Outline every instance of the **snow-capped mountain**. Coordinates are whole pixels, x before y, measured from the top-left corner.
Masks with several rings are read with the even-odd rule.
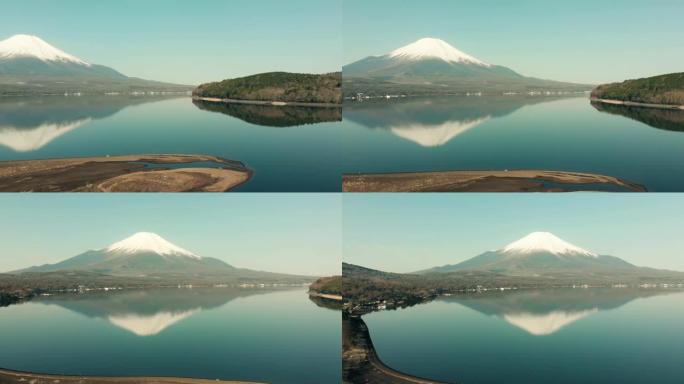
[[[538,275],[546,272],[561,271],[571,271],[575,272],[601,270],[632,269],[637,267],[617,257],[600,255],[572,244],[548,232],[534,232],[495,251],[487,252],[458,264],[438,267],[422,272],[449,272],[463,270],[480,270],[513,275]]]
[[[130,254],[149,252],[158,254],[162,256],[168,256],[187,257],[195,259],[202,259],[193,253],[171,243],[157,234],[148,232],[139,232],[125,239],[115,243],[106,248],[106,252]]]
[[[30,35],[19,34],[0,41],[0,94],[20,95],[29,94],[44,94],[83,93],[97,92],[97,93],[151,90],[162,91],[187,91],[193,87],[151,81],[128,77],[109,67],[92,63],[64,51],[50,44],[39,37]]]
[[[104,66],[91,64],[82,59],[67,53],[51,45],[37,36],[25,35],[16,35],[0,42],[0,75],[22,75],[45,76],[70,76],[101,77],[117,79],[127,79],[124,75],[110,68]]]
[[[459,50],[442,40],[434,38],[424,38],[415,42],[395,50],[390,53],[388,57],[403,60],[411,60],[415,61],[429,59],[437,59],[442,60],[448,63],[459,63],[469,65],[477,65],[487,67],[491,67],[491,65],[484,62]]]
[[[46,264],[12,272],[12,274],[62,272],[68,273],[81,272],[113,277],[136,278],[149,278],[153,281],[177,281],[181,283],[197,279],[208,282],[235,283],[239,281],[250,282],[281,282],[298,283],[314,281],[314,277],[275,273],[234,267],[219,259],[202,256],[175,244],[154,233],[148,232],[138,232],[122,240],[100,249],[88,251],[55,264]]]
[[[481,60],[459,50],[443,40],[432,38],[424,38],[381,56],[371,56],[343,67],[343,76],[376,78],[391,81],[397,81],[401,80],[409,82],[414,78],[429,76],[463,77],[486,76],[500,76],[521,78],[522,76],[505,67],[491,65]]]
[[[509,68],[499,65],[493,65],[460,50],[443,40],[435,38],[422,38],[414,42],[383,55],[367,57],[343,67],[344,89],[345,96],[353,96],[357,93],[363,93],[367,95],[403,94],[464,93],[477,93],[500,94],[508,92],[526,92],[532,89],[556,91],[563,90],[590,90],[592,86],[565,83],[526,77]]]
[[[86,271],[114,275],[138,276],[152,274],[177,273],[218,273],[235,270],[235,268],[218,259],[201,257],[168,241],[157,234],[146,232],[140,232],[100,250],[92,250],[58,263],[34,267],[19,272],[47,272],[67,270]]]
[[[586,256],[597,257],[595,253],[591,252],[569,243],[561,239],[549,232],[534,232],[516,241],[509,244],[502,249],[503,253],[514,254],[530,254],[540,252],[548,252],[556,255],[569,254],[577,254]]]
[[[18,34],[0,42],[0,60],[7,60],[23,58],[32,58],[47,62],[53,62],[70,63],[90,67],[91,64],[81,59],[66,53],[58,49],[36,36]]]

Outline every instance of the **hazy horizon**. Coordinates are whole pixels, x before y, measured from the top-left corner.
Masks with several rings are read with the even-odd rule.
[[[51,1],[47,0],[11,0],[3,3],[3,22],[0,26],[0,41],[17,34],[35,35],[61,50],[91,63],[108,66],[128,76],[159,81],[191,85],[273,71],[312,73],[326,73],[340,70],[341,40],[341,5],[339,1],[299,0],[287,3],[275,0],[255,0],[238,4],[217,0],[207,0],[200,3],[164,0],[101,2],[78,0]]]
[[[198,200],[196,194],[127,194],[119,195],[57,194],[35,195],[6,194],[0,196],[0,210],[4,213],[0,227],[0,273],[12,271],[42,264],[59,262],[92,249],[102,249],[139,231],[154,232],[176,245],[200,256],[220,259],[236,267],[300,275],[323,276],[339,274],[341,253],[340,237],[341,217],[339,196],[322,194],[270,194],[204,195]]]
[[[625,0],[618,5],[608,2],[577,0],[573,2],[524,0],[513,2],[505,0],[460,1],[426,0],[418,2],[343,0],[343,66],[369,56],[381,55],[425,37],[441,38],[458,49],[490,64],[506,66],[526,76],[578,83],[597,84],[683,71],[680,64],[684,59],[684,40],[674,38],[681,35],[681,16],[684,12],[684,2],[676,0],[658,0],[647,2],[635,0]]]
[[[456,264],[488,251],[500,249],[532,232],[541,231],[550,232],[568,242],[597,254],[615,256],[638,266],[684,271],[684,243],[679,232],[684,223],[684,196],[673,194],[628,195],[624,194],[467,194],[365,195],[343,195],[343,262],[390,272],[406,273],[449,264]]]

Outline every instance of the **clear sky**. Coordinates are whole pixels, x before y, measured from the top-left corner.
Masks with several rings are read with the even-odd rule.
[[[548,231],[571,243],[595,253],[616,256],[637,265],[684,271],[684,194],[532,194],[444,194],[378,195],[348,194],[343,197],[343,257],[346,262],[391,272],[409,272],[463,261],[490,250],[498,249],[534,231]]]
[[[105,1],[81,0],[3,0],[0,12],[0,41],[17,33],[36,35],[58,48],[92,63],[107,65],[129,76],[177,83],[194,84],[276,70],[313,73],[339,71],[341,64],[341,0],[203,0],[199,1],[179,0],[127,0]]]
[[[201,256],[218,258],[234,266],[276,272],[321,276],[341,273],[341,197],[336,194],[202,194],[200,199],[199,194],[44,194],[40,195],[0,194],[0,270],[4,272],[41,264],[58,262],[91,249],[100,249],[140,231],[154,232],[181,247]]]
[[[435,37],[445,40],[461,50],[489,63],[507,66],[525,75],[556,80],[596,84],[667,73],[684,71],[684,53],[684,1],[680,0],[476,0],[432,0],[410,1],[382,0],[344,0],[343,35],[344,42],[343,63],[347,64],[367,56],[384,54],[423,37]]]

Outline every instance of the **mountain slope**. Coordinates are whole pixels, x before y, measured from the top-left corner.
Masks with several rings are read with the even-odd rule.
[[[183,278],[192,277],[279,280],[287,280],[298,279],[302,281],[306,281],[313,278],[237,268],[218,259],[199,256],[173,244],[153,233],[141,232],[113,244],[103,249],[88,251],[58,263],[38,266],[14,272],[14,274],[42,274],[58,272],[72,272],[95,273],[100,275],[126,277],[150,277],[165,278],[176,277]]]
[[[16,35],[0,42],[0,94],[7,95],[38,94],[87,93],[158,91],[163,92],[182,92],[189,91],[192,87],[182,85],[170,84],[128,77],[113,69],[105,66],[93,64],[63,51],[53,46],[36,36],[24,35]]]
[[[548,232],[535,232],[496,251],[487,252],[465,261],[454,265],[448,265],[425,270],[420,273],[443,273],[466,270],[481,270],[510,275],[524,276],[526,275],[535,276],[546,273],[565,271],[576,271],[609,270],[614,271],[639,269],[635,266],[617,257],[596,254],[569,243]]]
[[[345,97],[354,96],[359,92],[369,95],[398,94],[452,94],[477,93],[500,94],[508,92],[550,91],[561,92],[589,91],[591,86],[543,80],[524,76],[504,66],[492,65],[456,49],[441,39],[425,38],[384,55],[368,57],[343,67],[344,85],[344,93]]]
[[[200,257],[169,242],[156,234],[144,232],[140,232],[133,235],[104,249],[88,251],[58,263],[39,266],[20,271],[21,272],[51,272],[68,270],[94,272],[103,274],[125,276],[135,276],[151,274],[183,273],[190,274],[207,273],[214,274],[222,272],[233,272],[235,268],[217,259]]]

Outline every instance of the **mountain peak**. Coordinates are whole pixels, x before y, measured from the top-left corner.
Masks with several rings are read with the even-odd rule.
[[[67,62],[74,63],[90,67],[91,65],[87,62],[58,49],[36,36],[23,34],[18,34],[0,42],[0,60],[4,59],[27,58],[35,58],[44,62]]]
[[[155,233],[147,232],[139,232],[121,241],[115,243],[106,248],[107,252],[116,251],[126,253],[151,252],[163,255],[171,255],[191,257],[197,259],[201,259],[201,257],[196,255],[191,252],[177,246],[171,243]]]
[[[534,232],[508,245],[503,250],[504,253],[530,253],[542,251],[549,252],[557,255],[562,254],[571,254],[569,253],[579,254],[587,256],[596,257],[596,254],[569,243],[561,239],[549,232]]]
[[[435,59],[440,59],[447,62],[454,63],[472,64],[481,66],[490,67],[491,65],[480,60],[457,49],[448,43],[440,39],[434,38],[422,38],[422,39],[393,51],[388,55],[393,58],[401,58],[410,60]]]

